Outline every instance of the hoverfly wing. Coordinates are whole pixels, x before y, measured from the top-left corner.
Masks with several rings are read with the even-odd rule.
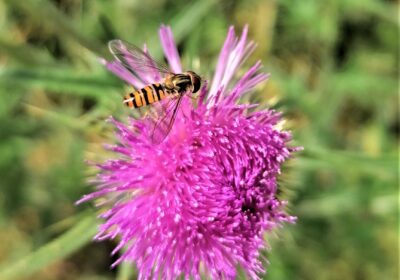
[[[183,95],[179,95],[179,97],[170,99],[167,104],[161,105],[163,107],[158,109],[161,111],[158,118],[154,121],[154,125],[151,134],[151,139],[154,144],[160,144],[167,136],[171,130],[175,121],[177,113],[183,97]]]
[[[138,47],[127,42],[117,39],[109,41],[108,46],[111,52],[116,59],[131,73],[143,80],[140,74],[143,73],[147,74],[151,74],[157,71],[163,75],[169,74],[171,73],[167,67],[163,64],[158,62],[147,53],[146,53]]]

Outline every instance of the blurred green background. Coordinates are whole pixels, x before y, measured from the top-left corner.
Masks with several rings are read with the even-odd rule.
[[[2,0],[0,6],[0,279],[136,279],[135,271],[128,264],[110,270],[113,259],[108,255],[115,244],[109,242],[95,243],[90,241],[96,229],[95,211],[90,203],[77,207],[73,204],[81,195],[94,189],[84,181],[91,172],[83,161],[87,159],[100,159],[103,154],[101,144],[110,141],[112,128],[103,121],[109,114],[121,118],[130,112],[120,103],[127,87],[97,62],[97,56],[109,56],[105,45],[109,39],[121,38],[139,45],[146,42],[154,57],[163,57],[157,35],[160,23],[171,24],[185,67],[210,78],[229,25],[234,24],[238,33],[247,22],[250,26],[250,38],[259,44],[247,65],[260,58],[273,77],[251,98],[264,105],[283,111],[287,120],[286,127],[294,131],[294,145],[302,145],[306,149],[285,165],[281,181],[281,198],[289,200],[288,212],[299,217],[296,225],[289,225],[266,236],[273,249],[266,254],[271,263],[265,279],[398,279],[398,155],[399,133],[398,104],[398,1],[369,0],[214,1],[60,0]]]

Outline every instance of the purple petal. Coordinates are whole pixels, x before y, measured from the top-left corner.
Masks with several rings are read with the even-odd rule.
[[[240,39],[236,38],[232,26],[229,31],[222,50],[219,57],[217,68],[211,87],[208,98],[210,101],[209,107],[219,102],[222,97],[227,94],[227,87],[234,74],[238,68],[245,60],[255,48],[255,44],[251,42],[246,44],[247,35],[248,31],[248,26],[246,25],[243,30]],[[222,90],[221,94],[217,98],[217,93]]]
[[[160,40],[163,47],[164,53],[168,61],[171,68],[172,72],[177,73],[182,73],[182,69],[180,59],[173,36],[171,28],[168,26],[162,25],[159,31]]]
[[[249,91],[255,86],[260,83],[266,80],[269,76],[269,74],[259,73],[261,74],[256,74],[261,68],[262,66],[260,61],[259,61],[249,69],[242,77],[237,83],[233,89],[231,94],[225,100],[226,104],[231,103],[235,103],[237,100],[239,98]]]
[[[228,34],[226,38],[223,46],[220,53],[217,64],[216,69],[209,93],[208,98],[210,99],[214,98],[221,85],[220,81],[221,81],[224,74],[225,69],[227,65],[227,61],[234,44],[235,40],[235,33],[234,28],[232,25],[229,29]]]

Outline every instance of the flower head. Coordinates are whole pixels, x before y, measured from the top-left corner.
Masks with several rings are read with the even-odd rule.
[[[269,76],[260,72],[262,63],[257,62],[238,81],[233,82],[234,74],[256,45],[247,42],[247,26],[238,39],[231,26],[220,54],[214,77],[210,86],[204,84],[196,105],[185,95],[170,135],[160,145],[153,145],[149,139],[150,122],[145,119],[129,119],[126,124],[110,119],[116,127],[119,145],[108,147],[119,156],[98,165],[99,173],[95,181],[98,190],[82,198],[79,202],[102,197],[107,211],[100,215],[104,220],[96,236],[98,240],[119,238],[119,243],[114,252],[122,252],[116,264],[122,261],[135,261],[142,279],[152,278],[174,279],[181,275],[198,279],[203,274],[215,279],[235,279],[239,264],[251,279],[256,279],[264,271],[259,252],[266,246],[262,234],[285,222],[293,222],[295,218],[285,214],[282,201],[277,199],[277,176],[280,172],[280,166],[296,148],[286,146],[291,137],[289,132],[279,130],[276,126],[280,119],[280,114],[271,110],[248,110],[257,107],[253,104],[238,104],[239,99]],[[117,61],[104,62],[105,66],[119,77],[138,88],[160,80],[161,76],[155,69],[153,73],[137,71],[140,77],[134,76]],[[165,55],[173,72],[183,72],[170,27],[161,26],[160,36]]]

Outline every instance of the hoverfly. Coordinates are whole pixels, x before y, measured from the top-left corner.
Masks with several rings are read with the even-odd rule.
[[[120,40],[111,40],[108,44],[110,50],[116,59],[121,63],[124,68],[137,77],[140,77],[133,67],[140,69],[141,72],[148,73],[155,70],[160,72],[162,79],[159,83],[155,83],[149,84],[142,88],[126,95],[123,102],[130,108],[140,108],[154,103],[163,104],[156,117],[151,135],[151,139],[153,143],[158,144],[162,142],[171,130],[175,120],[183,95],[190,93],[196,93],[200,88],[202,82],[201,77],[192,71],[187,71],[183,73],[173,73],[169,71],[167,67],[157,62],[147,53],[135,46]],[[160,102],[167,98],[167,102]]]

